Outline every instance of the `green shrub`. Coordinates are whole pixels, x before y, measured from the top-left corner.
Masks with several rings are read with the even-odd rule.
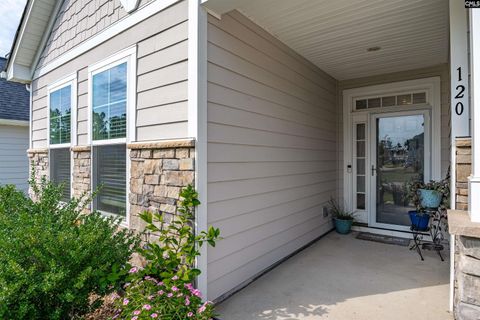
[[[66,203],[61,202],[63,187],[54,185],[43,178],[39,186],[31,182],[37,201],[35,202],[11,186],[0,187],[0,319],[67,319],[81,316],[102,302],[100,296],[114,290],[122,277],[130,267],[127,263],[139,239],[128,231],[119,228],[119,220],[103,217],[97,212],[82,215],[82,211],[92,199],[85,196],[80,199],[73,199]]]
[[[181,191],[178,212],[170,219],[163,213],[143,212],[140,216],[147,224],[146,229],[157,238],[148,237],[146,246],[138,251],[146,260],[145,268],[140,269],[135,267],[130,270],[130,285],[126,286],[124,297],[118,299],[116,305],[119,311],[116,317],[122,319],[150,319],[155,318],[173,320],[193,319],[198,320],[211,319],[213,315],[213,305],[206,303],[202,303],[201,292],[192,285],[201,271],[195,268],[195,262],[200,253],[199,249],[206,243],[213,247],[220,234],[219,229],[210,226],[208,230],[195,235],[194,222],[195,207],[199,205],[198,194],[190,184]]]

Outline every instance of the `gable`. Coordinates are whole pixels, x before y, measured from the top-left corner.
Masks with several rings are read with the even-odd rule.
[[[37,69],[45,65],[59,57],[59,56],[89,39],[101,31],[121,20],[138,7],[143,5],[153,0],[64,0],[64,1],[54,21],[51,31],[37,65]]]

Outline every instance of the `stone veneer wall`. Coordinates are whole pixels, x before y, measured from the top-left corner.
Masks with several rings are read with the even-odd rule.
[[[32,166],[35,171],[35,175],[34,180],[39,182],[43,176],[49,178],[49,168],[48,153],[48,149],[29,149],[27,152],[28,155],[30,168],[29,169],[29,178],[31,179],[32,170]],[[34,201],[35,199],[34,195],[30,186],[29,187],[29,195]]]
[[[468,210],[468,178],[471,173],[471,161],[472,156],[471,151],[471,138],[460,138],[456,140],[456,184],[455,188],[456,210]]]
[[[455,235],[454,260],[454,318],[460,320],[476,320],[480,319],[480,238],[471,236],[473,235],[469,232],[471,224],[467,211],[468,209],[468,178],[471,173],[472,154],[471,149],[471,138],[458,138],[456,142],[456,176],[455,195],[456,211],[449,211],[449,224],[450,232]],[[461,226],[467,226],[467,228]]]
[[[141,230],[145,227],[138,214],[145,210],[156,211],[161,211],[173,215],[176,213],[180,190],[189,184],[194,184],[195,153],[194,140],[179,140],[177,141],[166,141],[155,143],[134,143],[127,146],[130,150],[130,159],[131,163],[130,190],[128,197],[130,205],[130,228],[136,230]]]
[[[71,151],[73,155],[73,172],[72,179],[73,197],[80,198],[83,194],[91,192],[91,146],[76,146],[71,148]]]
[[[455,278],[454,309],[455,319],[460,320],[476,320],[480,319],[480,239],[461,235],[455,235]]]

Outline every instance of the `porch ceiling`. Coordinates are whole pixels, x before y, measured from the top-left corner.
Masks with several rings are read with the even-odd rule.
[[[208,8],[221,14],[232,9],[238,10],[336,79],[342,80],[420,68],[448,62],[449,26],[448,0],[363,0],[359,1],[343,0],[261,0],[203,0]],[[368,52],[367,48],[380,47],[378,51]]]

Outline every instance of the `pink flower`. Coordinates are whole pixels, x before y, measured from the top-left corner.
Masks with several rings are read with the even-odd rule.
[[[134,315],[138,315],[142,312],[140,310],[136,310],[133,312]]]
[[[154,313],[152,314],[151,315],[152,318],[157,318],[158,316],[158,314],[156,313]]]
[[[188,284],[184,284],[184,287],[190,290],[193,290],[194,289],[192,284],[190,283],[186,283]]]
[[[176,286],[172,286],[172,291],[174,291],[175,292],[179,290]]]
[[[179,278],[176,274],[173,278],[172,276],[172,280],[175,281],[179,279]]]
[[[160,296],[164,294],[164,291],[162,290],[160,290],[156,293]]]
[[[163,286],[164,284],[164,282],[162,281],[160,282],[158,282],[157,285],[159,286]]]
[[[187,315],[188,317],[192,317],[193,316],[193,312],[188,312]]]
[[[138,318],[138,316],[135,316],[130,319],[132,320],[137,320]]]
[[[203,313],[206,309],[207,303],[209,302],[205,302],[198,310],[199,313]]]
[[[196,296],[199,297],[201,297],[201,293],[200,290],[196,289],[192,289],[194,290],[191,290],[191,293]]]
[[[169,293],[168,292],[167,297],[171,298],[173,295],[173,293]]]
[[[145,304],[143,307],[143,309],[148,310],[152,309],[150,308],[152,307],[148,304]]]
[[[146,298],[149,300],[153,300],[154,296],[152,295],[151,295]]]
[[[188,297],[186,297],[185,300],[185,306],[186,306],[190,305],[190,301]]]
[[[123,301],[123,305],[128,305],[129,301],[126,297]]]
[[[132,267],[129,271],[129,273],[137,273],[138,272],[138,268],[136,267]]]

